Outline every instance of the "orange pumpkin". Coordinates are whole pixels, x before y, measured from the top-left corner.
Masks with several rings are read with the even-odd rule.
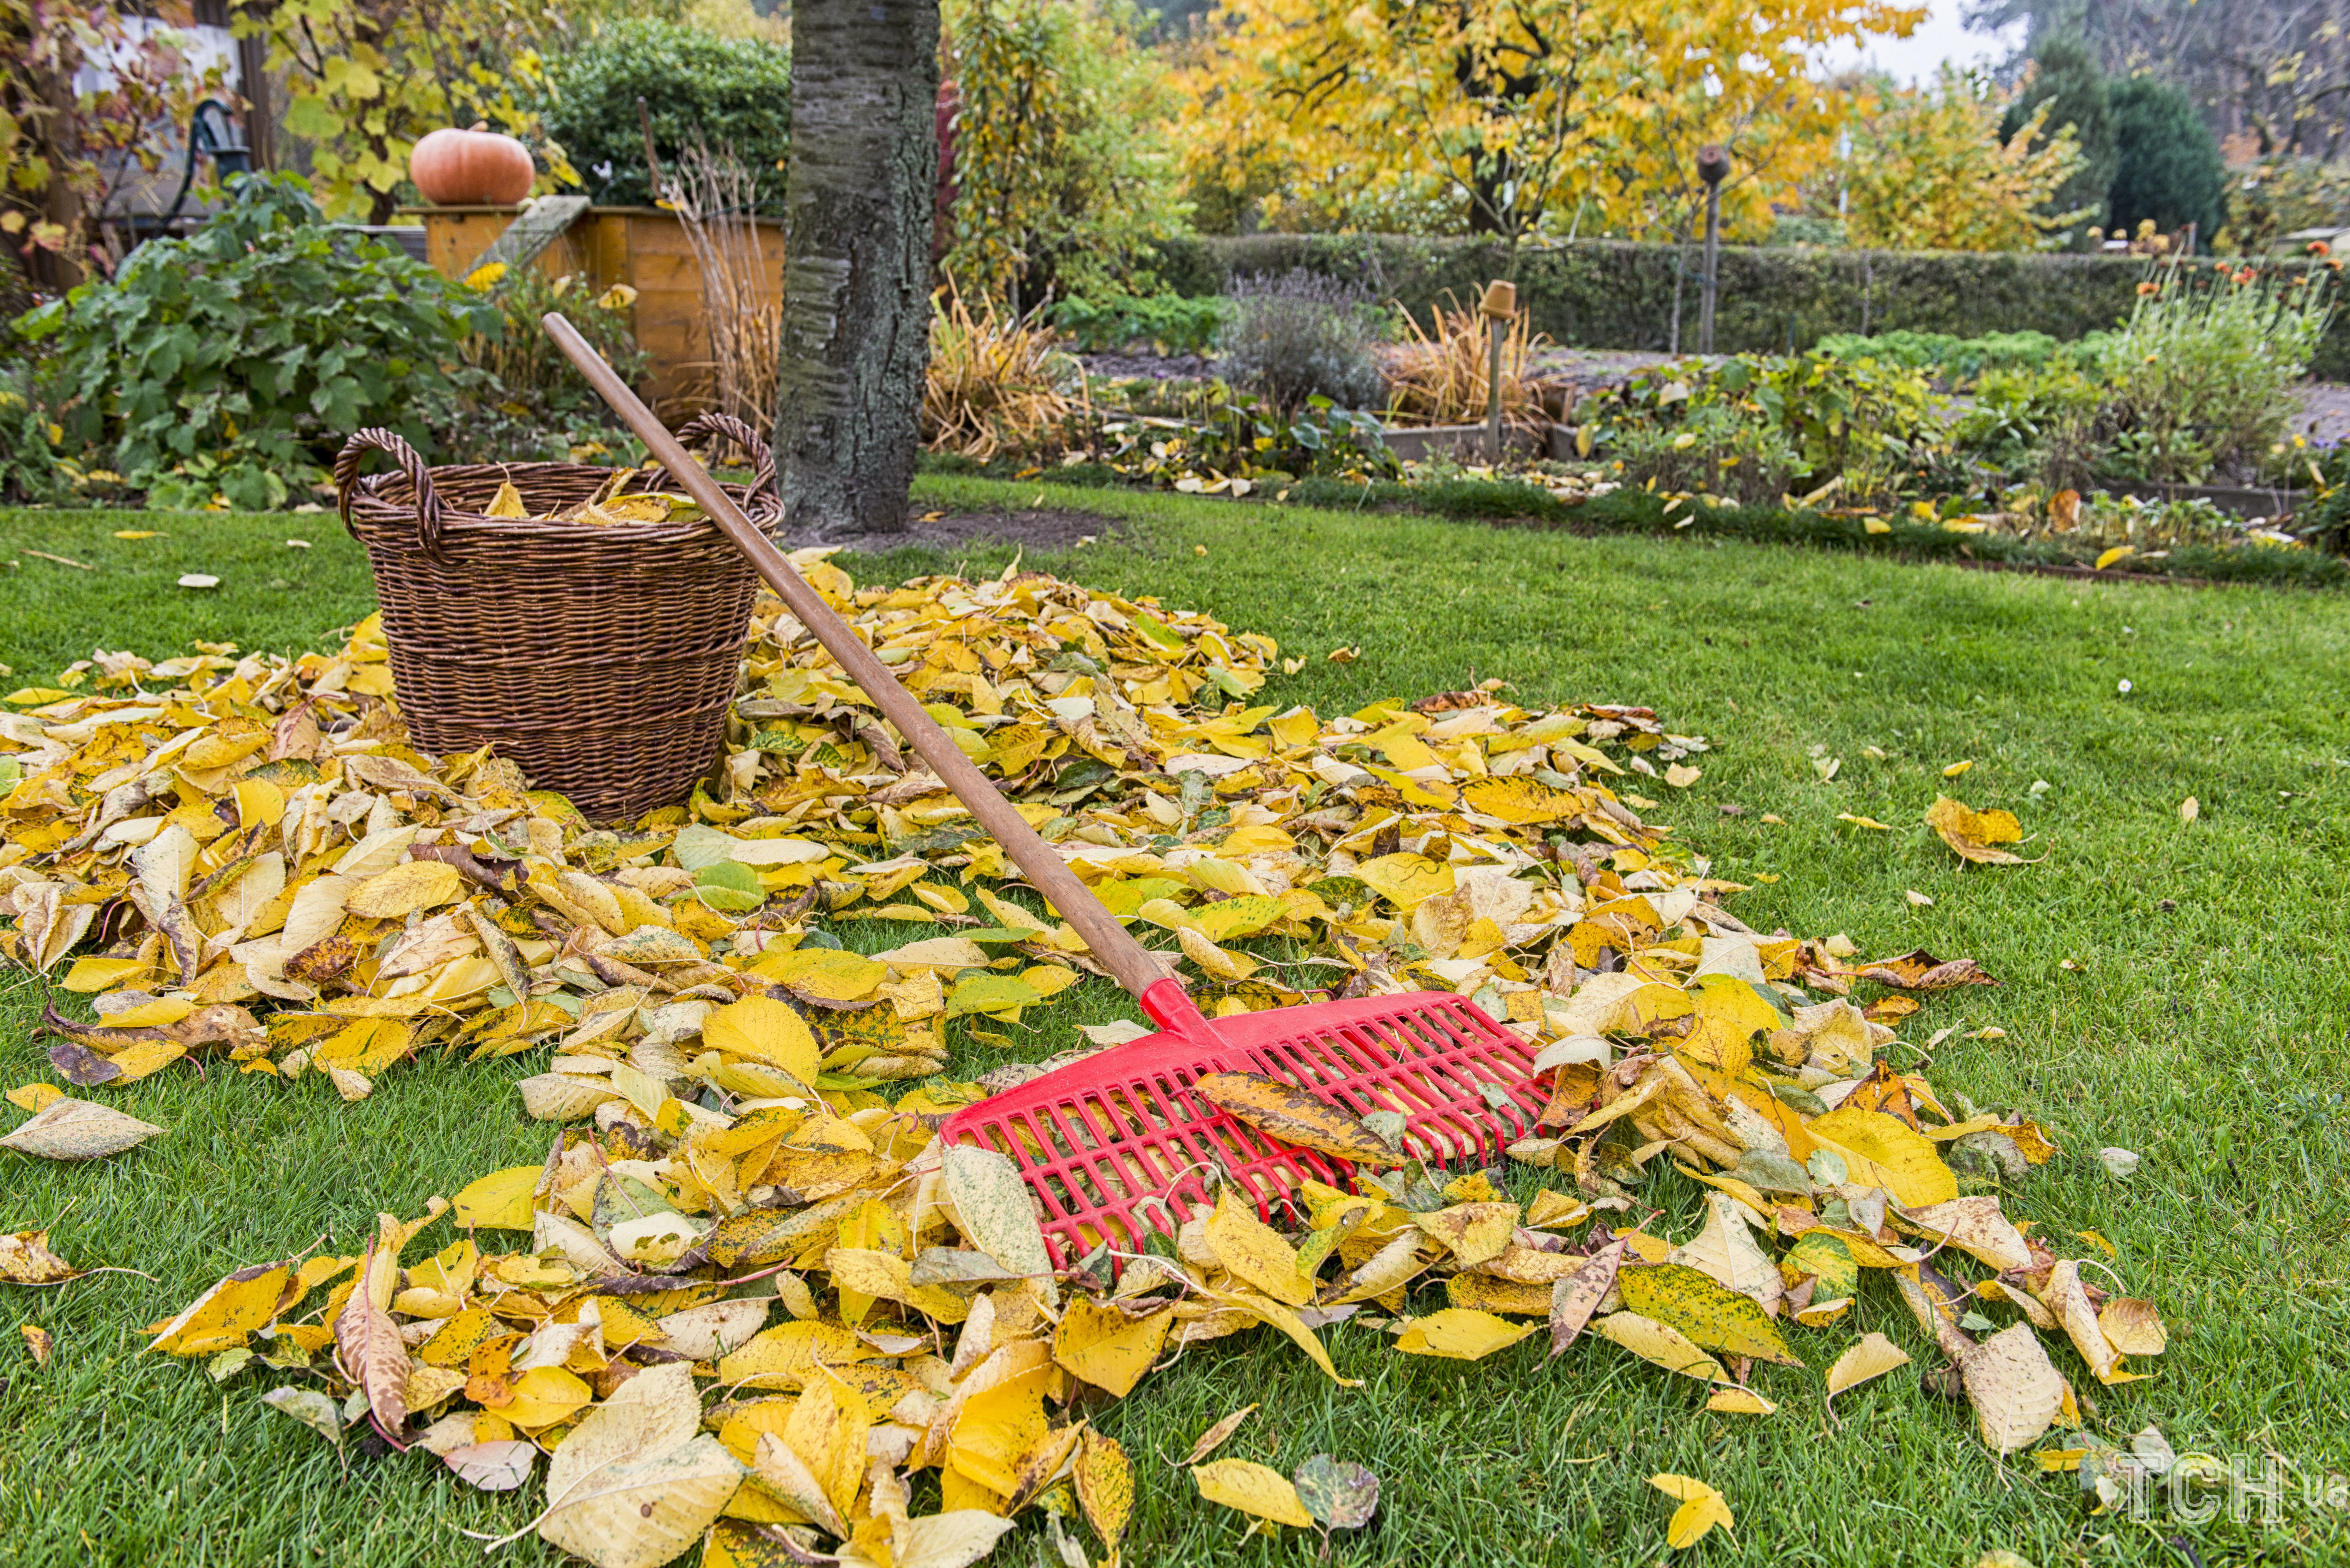
[[[416,143],[410,157],[410,176],[426,202],[443,206],[517,204],[528,195],[536,172],[531,155],[521,141],[477,125],[469,130],[446,128],[432,131]]]

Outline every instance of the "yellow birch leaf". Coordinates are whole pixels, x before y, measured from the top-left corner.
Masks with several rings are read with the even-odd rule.
[[[1628,1310],[1596,1319],[1588,1325],[1591,1331],[1627,1350],[1672,1372],[1712,1382],[1730,1381],[1720,1364],[1679,1332]]]
[[[1628,1310],[1677,1331],[1700,1348],[1800,1366],[1764,1308],[1751,1297],[1730,1289],[1700,1270],[1679,1263],[1625,1265],[1616,1276]]]
[[[1721,1493],[1700,1480],[1670,1473],[1657,1473],[1648,1478],[1648,1483],[1681,1502],[1668,1523],[1668,1543],[1674,1551],[1691,1546],[1718,1525],[1728,1532],[1734,1524],[1733,1515]]]
[[[1190,1471],[1202,1499],[1274,1522],[1311,1529],[1315,1522],[1298,1497],[1293,1483],[1274,1469],[1252,1461],[1227,1459],[1196,1466]]]
[[[1458,1307],[1448,1307],[1431,1314],[1408,1320],[1397,1340],[1397,1348],[1404,1353],[1470,1361],[1480,1360],[1535,1333],[1542,1325],[1534,1324],[1513,1324],[1488,1313]]]
[[[1086,1518],[1115,1559],[1133,1511],[1135,1487],[1132,1467],[1121,1445],[1088,1426],[1081,1434],[1072,1479]]]
[[[820,1054],[806,1023],[795,1009],[769,997],[747,997],[713,1011],[702,1023],[702,1044],[725,1054],[744,1057],[782,1070],[811,1087],[819,1073]]]
[[[1831,1402],[1835,1395],[1912,1362],[1909,1355],[1879,1333],[1872,1332],[1843,1352],[1826,1373],[1827,1396]]]
[[[531,1231],[535,1224],[533,1197],[544,1168],[536,1165],[508,1168],[476,1179],[459,1191],[452,1203],[452,1221],[455,1226]]]
[[[1777,1406],[1748,1387],[1732,1386],[1717,1389],[1708,1399],[1706,1408],[1718,1413],[1731,1413],[1752,1415],[1767,1415],[1775,1413]]]
[[[2066,1399],[2067,1386],[2050,1361],[2031,1324],[2019,1322],[1982,1341],[1967,1353],[1960,1365],[1964,1387],[1976,1411],[1982,1440],[2002,1457],[2031,1445],[2048,1430]]]
[[[1454,891],[1454,874],[1451,865],[1409,853],[1395,853],[1360,863],[1355,874],[1358,879],[1401,909],[1408,911],[1428,898],[1443,896]]]
[[[1401,1159],[1394,1148],[1345,1109],[1262,1074],[1226,1072],[1202,1075],[1192,1085],[1195,1091],[1239,1120],[1280,1140],[1356,1162],[1391,1166]]]
[[[453,900],[463,891],[463,877],[456,867],[440,860],[408,861],[359,882],[349,890],[345,906],[348,913],[371,919],[400,919],[408,914]]]
[[[1903,1209],[1924,1209],[1958,1198],[1957,1179],[1941,1159],[1934,1144],[1890,1114],[1846,1106],[1813,1118],[1804,1125],[1811,1137],[1845,1158],[1851,1185],[1881,1188]]]
[[[1135,1317],[1113,1306],[1097,1306],[1082,1297],[1072,1299],[1054,1336],[1054,1359],[1073,1376],[1121,1398],[1128,1396],[1157,1358],[1175,1317],[1172,1306]]]
[[[1245,1203],[1237,1200],[1228,1186],[1202,1227],[1206,1243],[1225,1270],[1281,1303],[1300,1307],[1314,1299],[1315,1284],[1299,1272],[1297,1254],[1280,1235],[1261,1221]]]
[[[243,1346],[252,1333],[272,1321],[294,1272],[287,1263],[255,1265],[224,1277],[172,1319],[160,1325],[155,1338],[142,1351],[188,1356]]]

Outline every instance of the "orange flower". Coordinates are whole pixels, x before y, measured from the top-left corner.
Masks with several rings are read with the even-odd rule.
[[[2235,274],[2233,281],[2239,285],[2244,285],[2252,282],[2256,275],[2253,270],[2248,267]]]
[[[2331,254],[2330,244],[2323,241],[2313,241],[2306,246],[2308,254],[2314,256],[2324,257]]]
[[[2137,286],[2137,292],[2141,296],[2147,296],[2159,294],[2160,285],[2148,281],[2139,283]]]

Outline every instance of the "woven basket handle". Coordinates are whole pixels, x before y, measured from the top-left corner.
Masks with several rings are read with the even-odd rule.
[[[421,456],[399,433],[383,428],[367,428],[355,432],[347,441],[337,458],[334,472],[338,511],[348,529],[353,494],[359,479],[359,468],[367,452],[379,450],[389,455],[409,479],[415,498],[419,545],[428,556],[438,558],[445,504],[434,491],[429,468]]]
[[[697,416],[674,432],[679,441],[688,447],[714,438],[730,441],[751,455],[755,472],[748,488],[753,493],[774,483],[775,477],[775,461],[769,445],[748,423],[733,416],[713,411]]]

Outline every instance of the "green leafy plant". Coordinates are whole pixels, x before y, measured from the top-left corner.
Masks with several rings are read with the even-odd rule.
[[[489,377],[456,363],[463,337],[502,330],[498,310],[482,296],[376,240],[325,224],[297,177],[253,175],[236,183],[226,209],[190,239],[153,241],[131,254],[114,279],[88,282],[21,318],[17,328],[46,348],[37,373],[70,447],[105,452],[131,485],[244,508],[274,507],[315,481],[347,431],[367,425],[391,426],[429,452],[436,431],[464,416],[467,393],[495,389]]]
[[[1066,297],[1141,294],[1156,287],[1151,242],[1184,226],[1169,123],[1175,106],[1159,57],[1141,46],[1133,13],[1088,0],[950,0],[942,11],[947,73],[954,94],[951,150],[953,194],[944,268],[965,289],[1005,304],[1015,317],[1054,291]]]
[[[1774,466],[1814,489],[1833,483],[1851,503],[1887,498],[1910,484],[1920,473],[1937,477],[1948,455],[1927,378],[1914,369],[1867,359],[1846,361],[1817,351],[1791,358],[1742,356],[1711,364],[1688,359],[1656,368],[1632,379],[1592,415],[1611,453],[1697,452],[1691,462],[1751,452],[1756,474]],[[1777,442],[1733,440],[1734,424],[1717,418],[1717,410],[1770,429]],[[1677,448],[1670,443],[1681,433],[1694,438]]]
[[[1768,504],[1780,501],[1803,462],[1788,438],[1755,407],[1717,401],[1694,410],[1675,428],[1642,424],[1625,431],[1610,450],[1622,465],[1624,481],[1636,484],[1653,483],[1659,490],[1723,496],[1744,504]]]
[[[538,325],[546,313],[560,310],[625,380],[636,381],[645,374],[650,359],[633,337],[630,322],[636,290],[623,284],[595,293],[574,275],[553,277],[534,267],[520,273],[474,274],[499,317],[497,330],[473,333],[463,345],[463,362],[487,375],[500,390],[494,406],[509,418],[556,431],[578,421],[599,426],[606,421],[603,402]]]
[[[1051,322],[1085,352],[1111,352],[1146,344],[1163,354],[1204,354],[1212,348],[1217,333],[1231,315],[1230,304],[1220,296],[1189,297],[1163,292],[1138,296],[1113,290],[1092,295],[1074,295],[1058,301],[1048,313]]]
[[[1819,352],[1842,360],[1869,359],[1932,372],[1954,386],[1964,386],[1990,371],[2045,365],[2059,357],[2064,347],[2047,333],[2027,330],[1963,337],[1949,334],[1898,330],[1865,337],[1856,334],[1835,334],[1824,337],[1814,346]]]
[[[549,62],[540,112],[549,134],[564,147],[591,196],[603,204],[651,205],[654,200],[636,103],[644,101],[656,151],[667,166],[697,144],[731,152],[754,178],[759,212],[781,212],[790,135],[790,51],[781,45],[756,38],[723,38],[672,22],[639,18],[618,22]]]
[[[1271,399],[1221,379],[1181,386],[1171,398],[1178,417],[1110,417],[1099,426],[1108,466],[1121,473],[1191,493],[1243,495],[1254,489],[1306,476],[1342,477],[1358,481],[1396,475],[1400,467],[1384,440],[1382,422],[1376,414],[1344,408],[1326,396],[1310,393],[1286,413]]]
[[[2254,268],[2222,263],[2209,266],[2165,265],[2150,270],[2133,317],[2102,345],[2095,369],[2106,391],[2092,413],[2075,418],[2074,438],[2085,437],[2096,472],[2135,479],[2194,484],[2228,472],[2241,475],[2262,462],[2299,407],[2293,387],[2305,373],[2333,315],[2331,273]]]

